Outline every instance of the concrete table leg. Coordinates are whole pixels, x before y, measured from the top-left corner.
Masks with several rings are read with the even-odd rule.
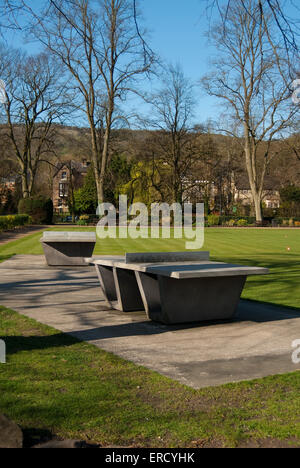
[[[142,273],[137,271],[135,272],[137,283],[139,288],[146,313],[148,318],[154,321],[161,321],[162,310],[161,303],[161,299],[159,283],[157,276],[152,274]]]
[[[118,301],[116,289],[114,279],[113,272],[113,268],[107,266],[95,265],[100,284],[106,301],[108,306],[112,308],[116,306]]]
[[[219,277],[212,278],[178,279],[138,272],[136,272],[136,276],[147,315],[151,320],[160,322],[166,324],[171,324],[232,319],[235,315],[242,291],[247,277],[243,276]]]
[[[134,272],[129,270],[125,270],[113,267],[99,265],[95,265],[99,279],[104,295],[109,307],[124,312],[140,311],[145,309],[144,308]]]
[[[124,312],[139,311],[144,310],[143,302],[141,296],[134,271],[124,269],[113,267],[114,282],[118,299],[117,309]]]

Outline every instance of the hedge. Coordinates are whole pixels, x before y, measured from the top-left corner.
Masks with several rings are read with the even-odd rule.
[[[31,219],[29,215],[24,215],[20,214],[18,215],[14,215],[0,216],[0,231],[7,230],[26,225],[31,223]]]
[[[226,225],[230,224],[237,225],[238,221],[241,220],[245,220],[249,226],[250,225],[255,224],[256,220],[256,218],[252,216],[245,216],[227,215],[228,216],[223,215],[221,216],[220,217],[220,224],[222,225]],[[234,221],[234,224],[231,222]]]
[[[284,217],[286,218],[281,217],[277,217],[274,219],[274,223],[279,225],[288,227],[288,226],[292,227],[294,226],[299,227],[300,219],[299,217]]]
[[[52,224],[53,216],[53,204],[51,199],[41,196],[33,197],[20,200],[18,208],[19,213],[25,213],[30,216],[34,224]]]

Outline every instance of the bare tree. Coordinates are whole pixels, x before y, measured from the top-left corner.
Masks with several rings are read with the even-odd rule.
[[[136,2],[131,0],[99,0],[95,2],[88,0],[51,0],[49,8],[45,11],[42,18],[37,18],[37,24],[34,29],[35,34],[48,50],[59,58],[74,80],[79,99],[77,108],[84,110],[91,132],[92,161],[94,169],[99,203],[104,202],[104,185],[108,161],[112,129],[114,125],[122,116],[118,115],[118,104],[126,99],[127,93],[135,90],[137,79],[149,72],[154,61],[154,57],[150,50],[146,47],[141,32],[137,26],[137,17]]]
[[[293,133],[289,138],[285,138],[283,141],[283,148],[286,152],[287,151],[296,157],[296,158],[300,163],[300,135],[298,131],[297,133]]]
[[[55,146],[55,132],[53,124],[60,121],[67,111],[66,102],[66,90],[60,80],[61,76],[57,62],[47,54],[43,53],[36,56],[28,56],[15,50],[7,52],[4,46],[0,49],[1,62],[4,67],[2,74],[6,83],[4,110],[4,124],[1,135],[10,142],[11,151],[18,164],[18,171],[22,181],[22,192],[24,199],[32,195],[35,180],[40,163],[46,159],[52,153]]]
[[[276,34],[280,36],[287,54],[288,56],[295,53],[299,56],[299,37],[300,31],[299,22],[297,17],[292,17],[288,13],[288,9],[293,10],[296,15],[298,14],[300,9],[297,1],[293,0],[287,0],[283,2],[282,0],[256,0],[256,4],[258,12],[253,18],[260,25],[266,27],[269,20],[271,20],[275,26],[274,31]],[[236,0],[205,0],[209,12],[217,8],[225,25],[228,15]],[[251,7],[249,8],[248,0],[240,0],[240,5],[246,13],[252,15],[252,11]]]
[[[203,84],[208,94],[221,98],[227,109],[227,120],[233,119],[241,132],[238,136],[243,138],[245,161],[254,203],[257,222],[262,223],[262,210],[261,206],[266,172],[272,156],[271,142],[290,126],[292,119],[296,112],[296,107],[292,105],[290,94],[290,83],[286,78],[289,74],[290,64],[277,36],[274,32],[274,21],[270,13],[263,23],[260,21],[261,11],[257,0],[232,1],[229,7],[222,12],[222,19],[214,28],[212,32],[212,39],[219,51],[219,56],[215,59],[215,71],[203,79]]]
[[[18,21],[17,18],[20,12],[22,7],[22,3],[18,0],[0,0],[0,35],[3,36],[3,31],[19,29]]]
[[[187,182],[186,178],[189,170],[198,156],[195,146],[196,138],[192,131],[192,120],[195,103],[193,92],[193,86],[185,76],[180,66],[171,66],[166,69],[162,79],[162,85],[160,90],[145,99],[151,106],[151,118],[146,120],[146,125],[157,130],[155,135],[156,141],[156,156],[158,163],[155,168],[155,172],[163,169],[163,174],[164,182],[169,188],[169,196],[172,201],[182,203],[184,188]],[[170,175],[169,180],[166,176],[166,167]]]

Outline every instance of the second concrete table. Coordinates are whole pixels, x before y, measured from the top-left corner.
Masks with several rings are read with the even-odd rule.
[[[46,260],[48,266],[89,266],[89,261],[92,256],[96,242],[96,234],[92,232],[45,231],[40,241],[42,244]]]

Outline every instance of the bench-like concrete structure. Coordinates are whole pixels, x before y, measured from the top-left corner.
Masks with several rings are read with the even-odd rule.
[[[93,261],[95,265],[106,300],[111,307],[124,312],[134,311],[144,309],[149,319],[166,324],[171,324],[232,319],[235,315],[240,298],[247,276],[254,275],[268,274],[269,270],[265,268],[243,266],[209,261],[209,252],[202,252],[128,254],[124,257],[109,257]]]
[[[96,234],[91,232],[76,232],[54,231],[45,231],[40,241],[42,244],[48,266],[88,266],[96,243]]]

